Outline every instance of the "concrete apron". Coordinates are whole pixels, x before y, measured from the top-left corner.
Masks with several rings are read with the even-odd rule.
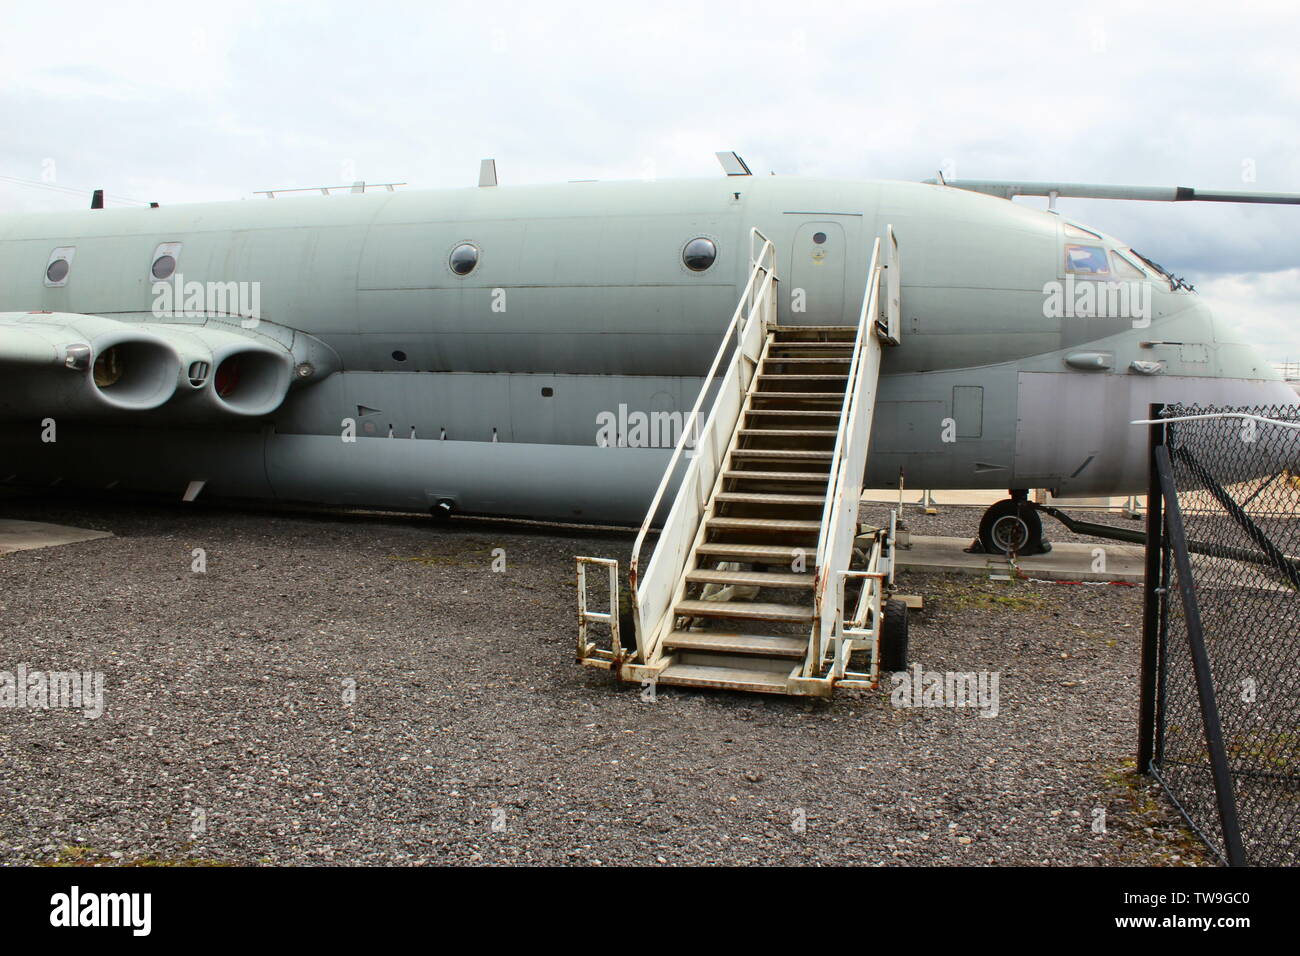
[[[81,542],[113,536],[110,532],[92,530],[38,522],[8,519],[0,519],[0,554]]]
[[[1069,581],[1097,581],[1142,582],[1144,570],[1144,553],[1142,547],[1114,542],[1078,543],[1053,542],[1051,553],[1017,558],[1018,576],[1004,557],[986,554],[970,554],[963,550],[970,545],[973,536],[961,538],[911,535],[911,547],[897,549],[897,564],[899,571],[907,569],[999,577],[1004,576]],[[1103,559],[1095,553],[1099,548],[1105,553]]]

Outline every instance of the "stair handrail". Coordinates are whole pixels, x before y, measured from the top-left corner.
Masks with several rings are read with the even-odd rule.
[[[629,588],[639,654],[644,658],[653,650],[647,626],[656,622],[646,620],[641,585],[641,558],[646,538],[680,461],[697,429],[702,407],[730,346],[732,355],[726,366],[727,373],[740,365],[743,358],[744,333],[754,318],[766,323],[768,313],[775,322],[775,297],[774,285],[777,280],[774,245],[759,229],[750,227],[750,270],[747,282],[707,373],[702,380],[698,394],[651,502],[633,545],[628,574]],[[702,465],[699,449],[714,427],[719,389],[695,445],[696,452],[683,474],[679,487],[685,488]],[[681,502],[679,497],[661,529],[660,544],[664,539],[664,532],[677,516]],[[645,570],[648,578],[660,551],[658,544]],[[713,446],[720,454],[725,454],[727,442]],[[705,502],[696,504],[702,515]],[[691,535],[698,529],[698,514]],[[660,614],[668,612],[666,608],[653,610]]]
[[[876,336],[881,270],[880,257],[881,239],[876,237],[873,248],[831,463],[831,475],[823,511],[815,561],[814,626],[806,661],[806,671],[811,677],[825,659],[835,625],[834,602],[838,576],[832,570],[847,568],[855,535],[858,507],[871,423],[859,421],[869,378],[864,372],[864,359],[870,336]]]

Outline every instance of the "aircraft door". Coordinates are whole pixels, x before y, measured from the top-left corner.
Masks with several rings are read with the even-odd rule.
[[[788,280],[783,282],[786,317],[782,320],[794,325],[843,325],[856,323],[857,315],[848,316],[845,312],[845,274],[847,247],[843,226],[835,222],[807,222],[800,227],[794,238]]]

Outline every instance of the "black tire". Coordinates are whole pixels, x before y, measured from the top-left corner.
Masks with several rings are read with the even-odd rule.
[[[903,600],[888,600],[883,607],[879,647],[880,653],[880,671],[885,672],[906,670],[908,659],[908,606]]]
[[[991,554],[1005,555],[1013,550],[1020,555],[1036,554],[1042,552],[1042,523],[1036,510],[1028,502],[1006,499],[990,507],[983,515],[979,529],[979,541],[985,552]]]

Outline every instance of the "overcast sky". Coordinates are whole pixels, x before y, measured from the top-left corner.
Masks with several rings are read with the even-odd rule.
[[[1166,5],[1084,2],[1070,4],[626,3],[254,3],[226,0],[220,3],[60,3],[57,18],[39,4],[6,4],[0,42],[0,211],[77,208],[89,197],[62,191],[103,186],[111,196],[168,203],[249,197],[258,188],[404,180],[412,189],[473,185],[481,157],[496,156],[502,184],[591,179],[720,176],[713,151],[735,148],[757,173],[924,180],[942,167],[959,177],[1123,183],[1300,192],[1300,12],[1292,2]],[[1241,324],[1272,359],[1300,361],[1300,208],[1062,200],[1062,212],[1118,236],[1195,284],[1223,315]],[[24,185],[12,179],[51,182],[61,190]]]

